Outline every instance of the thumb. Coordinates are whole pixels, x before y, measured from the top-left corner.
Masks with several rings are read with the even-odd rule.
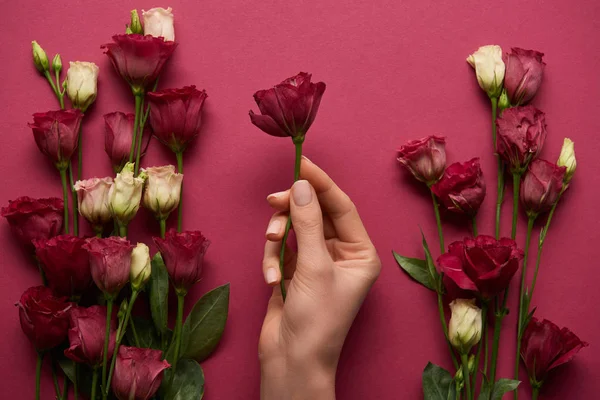
[[[308,181],[304,180],[299,180],[292,185],[290,200],[290,213],[292,222],[298,245],[298,256],[300,257],[308,251],[314,255],[326,252],[326,247],[323,230],[323,217],[319,202],[314,189]]]

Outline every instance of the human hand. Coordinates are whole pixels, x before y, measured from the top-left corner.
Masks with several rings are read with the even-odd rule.
[[[342,346],[352,323],[368,291],[379,275],[381,263],[352,201],[321,169],[303,157],[300,174],[301,180],[296,182],[290,190],[270,195],[266,200],[278,211],[272,216],[267,229],[263,265],[264,280],[274,288],[269,302],[259,341],[259,356],[261,364],[261,398],[265,400],[278,399],[335,399],[335,374]],[[279,269],[279,256],[288,214],[290,214],[298,246],[298,254],[286,247],[284,271],[287,296],[284,304],[279,286],[281,275]]]

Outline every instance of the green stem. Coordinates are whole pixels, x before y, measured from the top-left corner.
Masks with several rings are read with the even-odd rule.
[[[98,379],[98,369],[96,366],[93,370],[92,384],[91,389],[91,394],[90,399],[92,400],[96,400],[96,392],[98,384],[97,385]]]
[[[286,292],[284,275],[285,253],[286,244],[292,222],[290,216],[287,221],[281,246],[280,253],[280,258],[279,263],[281,279],[280,280],[280,288],[283,300],[285,303],[287,292]],[[292,139],[295,146],[295,157],[294,178],[294,182],[298,181],[300,174],[300,170],[302,155],[302,147],[304,140],[304,136],[299,136]]]
[[[160,220],[159,218],[160,230],[160,236],[163,240],[165,238],[166,228],[166,219],[161,218]]]
[[[476,237],[478,236],[478,231],[476,219],[476,216],[474,216],[471,218],[472,230],[473,236]]]
[[[504,310],[496,310],[496,311],[493,340],[492,348],[492,352],[490,366],[490,373],[489,380],[492,385],[495,381],[497,365],[497,359],[498,355],[499,345],[502,323],[505,314]]]
[[[40,386],[41,380],[41,373],[43,358],[43,354],[39,353],[37,354],[36,373],[36,400],[40,400],[40,392],[41,384]]]
[[[136,176],[138,175],[140,166],[141,148],[142,145],[143,131],[145,119],[143,115],[141,115],[138,128],[137,141],[137,146],[135,159],[134,174]],[[144,106],[144,98],[142,95],[141,99],[141,103],[140,110],[143,114]]]
[[[459,365],[457,360],[452,346],[449,340],[448,329],[446,321],[445,313],[444,308],[442,295],[438,290],[437,294],[438,310],[443,330],[444,335],[446,340],[455,369],[458,370]]]
[[[469,372],[468,361],[468,355],[466,354],[461,354],[462,367],[465,386],[466,393],[466,397],[468,400],[472,400],[473,398],[471,392],[470,371]]]
[[[61,95],[56,86],[49,72],[50,71],[45,71],[44,74],[54,93],[59,103],[61,109],[64,109],[64,102]]]
[[[181,184],[180,195],[180,199],[178,207],[178,212],[177,231],[180,232],[182,231],[182,214],[183,192],[183,181]],[[178,169],[178,173],[183,174],[184,169],[183,164],[183,152],[175,152],[176,156]]]
[[[78,388],[79,370],[79,365],[78,363],[74,363],[75,367],[75,379],[73,383],[74,391],[74,400],[78,400],[79,394]]]
[[[533,387],[532,392],[532,400],[537,400],[539,395],[540,388],[538,387]],[[516,392],[516,389],[515,390]]]
[[[77,237],[79,232],[78,227],[79,223],[78,222],[79,217],[78,212],[78,205],[77,194],[74,188],[74,184],[72,167],[72,163],[70,163],[68,168],[69,172],[69,181],[71,189],[72,196],[73,218],[73,235]]]
[[[57,70],[55,70],[56,87],[57,89],[58,94],[57,95],[61,109],[65,109],[64,102],[64,93],[60,83],[60,72]]]
[[[63,189],[64,212],[64,233],[69,235],[69,219],[68,198],[69,200],[68,191],[68,186],[66,172],[66,168],[60,168],[59,170],[61,178]]]
[[[127,237],[127,225],[122,225],[120,224],[118,225],[119,229],[119,236],[122,237]]]
[[[172,371],[171,376],[174,377],[175,373],[176,366],[179,358],[180,352],[181,338],[181,334],[183,323],[183,313],[184,307],[185,293],[179,293],[178,291],[177,295],[178,303],[176,320],[174,330],[175,328],[173,340],[175,346],[174,351],[174,356],[172,364]]]
[[[484,341],[484,348],[485,346],[484,353],[484,363],[483,372],[487,377],[488,363],[488,357],[489,337],[487,325],[487,321],[485,322],[486,326],[484,328],[484,334],[485,332]],[[489,309],[489,304],[488,307]]]
[[[135,302],[139,293],[137,290],[133,290],[129,301],[127,307],[123,321],[118,327],[116,337],[116,341],[115,346],[107,379],[103,394],[103,398],[106,399],[110,391],[111,380],[113,375],[119,348],[124,337],[128,326],[132,310]],[[139,347],[139,346],[136,342],[136,346]]]
[[[34,259],[37,265],[43,285],[46,286],[47,286],[47,279],[45,275],[45,273],[43,269],[42,264],[37,257],[38,256],[34,256]]]
[[[107,369],[108,353],[110,336],[110,332],[112,317],[113,298],[109,296],[106,300],[107,313],[106,320],[105,336],[104,345],[103,357],[102,372],[102,382],[101,380],[102,387],[106,387],[107,377]]]
[[[133,162],[135,154],[137,133],[139,126],[141,114],[141,107],[143,96],[142,94],[136,94],[134,91],[135,99],[135,114],[132,141],[130,149],[129,162]]]
[[[443,236],[442,225],[440,216],[438,203],[435,195],[433,191],[430,189],[433,205],[436,221],[438,233],[441,255],[445,252],[444,238]]]
[[[140,342],[135,324],[133,320],[130,320],[130,326],[132,330],[132,333],[134,337],[134,340],[136,347],[140,348],[141,347]]]
[[[482,348],[484,347],[485,338],[487,337],[487,319],[488,303],[483,301],[482,306],[482,339],[479,344],[475,360],[475,372],[472,378],[472,386],[475,391],[477,380],[477,371],[479,370],[480,358],[482,352]]]
[[[57,375],[56,370],[56,366],[53,359],[51,361],[51,370],[53,381],[53,383],[57,399],[61,399],[61,397],[62,397]]]
[[[94,233],[96,237],[101,238],[102,238],[103,230],[104,230],[102,225],[97,225],[92,227]]]
[[[61,398],[61,400],[67,400],[68,396],[68,389],[69,381],[67,376],[65,375],[64,374],[63,381],[63,390]]]
[[[516,238],[518,217],[519,199],[519,194],[521,177],[521,173],[513,173],[513,213],[512,224],[511,237],[513,240]]]
[[[492,114],[492,127],[493,147],[497,162],[497,196],[496,209],[495,232],[496,239],[499,239],[500,235],[500,229],[501,209],[504,198],[504,165],[497,151],[497,129],[496,125],[498,100],[497,98],[491,98]]]

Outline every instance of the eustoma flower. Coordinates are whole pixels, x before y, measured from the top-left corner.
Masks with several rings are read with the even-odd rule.
[[[174,17],[172,13],[172,9],[169,7],[166,9],[160,7],[156,7],[146,11],[142,11],[144,23],[144,34],[156,37],[162,37],[166,41],[174,41],[175,37],[174,30]]]
[[[566,172],[566,168],[544,160],[536,159],[530,163],[527,171],[524,175],[520,190],[520,199],[528,216],[536,216],[541,213],[549,211],[557,201],[563,189],[563,180]]]
[[[564,178],[564,183],[567,187],[575,172],[577,166],[575,154],[574,149],[574,142],[569,139],[565,137],[559,158],[556,165],[566,168],[566,172]]]
[[[104,178],[94,178],[82,181],[77,181],[74,186],[77,196],[79,213],[93,226],[94,230],[97,234],[101,234],[103,226],[111,220],[112,216],[110,211],[108,202],[109,198],[108,194],[114,182],[110,176]]]
[[[524,332],[521,342],[521,350],[520,355],[526,366],[531,383],[535,390],[540,388],[549,371],[572,360],[581,349],[588,346],[588,343],[581,340],[572,332],[566,328],[560,328],[553,323],[545,319],[541,321],[534,317],[532,317]]]
[[[443,176],[446,166],[445,137],[429,136],[421,139],[410,141],[398,149],[398,161],[406,167],[414,176],[414,177],[430,186],[437,182]]]
[[[93,367],[97,367],[102,363],[104,355],[103,348],[104,344],[107,315],[107,311],[106,307],[97,305],[86,308],[82,307],[77,307],[72,309],[69,314],[69,324],[70,328],[68,334],[70,347],[64,351],[65,356],[76,362],[88,364]],[[109,349],[108,355],[113,353],[116,335],[116,319],[111,317]]]
[[[478,82],[481,88],[487,93],[490,98],[495,98],[499,97],[502,90],[502,86],[505,75],[505,64],[502,59],[502,49],[496,45],[487,45],[481,47],[467,58],[467,61],[475,70]]]
[[[517,248],[513,240],[505,238],[498,240],[486,235],[480,235],[474,239],[466,238],[462,241],[451,243],[448,248],[448,252],[438,257],[438,263],[443,272],[463,290],[478,292],[483,299],[490,299],[504,291],[518,269],[523,256],[523,251]]]
[[[485,197],[486,189],[478,157],[464,163],[456,163],[452,164],[446,169],[442,179],[432,186],[433,191],[447,209],[453,212],[466,214],[472,217],[477,213]]]
[[[471,348],[478,343],[481,338],[482,332],[482,310],[475,305],[475,299],[468,300],[464,299],[456,299],[450,303],[450,308],[452,313],[449,325],[448,333],[451,344],[458,350],[460,354],[468,354]]]
[[[115,179],[109,191],[109,208],[113,216],[119,224],[122,236],[125,236],[126,228],[128,224],[138,211],[142,195],[143,186],[146,178],[145,173],[134,178],[134,167],[132,163],[127,163]]]
[[[19,315],[21,327],[23,331],[35,347],[37,351],[43,351],[51,349],[59,345],[66,339],[69,326],[68,312],[73,305],[67,301],[67,297],[59,297],[54,295],[51,289],[43,286],[38,286],[26,289],[17,305],[19,308]]]
[[[128,161],[134,137],[134,125],[135,115],[131,113],[127,114],[120,112],[115,112],[104,115],[105,125],[105,150],[111,161],[114,173],[119,173]],[[149,130],[145,129],[142,137],[143,143],[141,149],[141,157],[145,153],[151,138]]]
[[[164,223],[170,213],[176,209],[180,201],[180,192],[183,178],[183,174],[176,173],[174,165],[168,165],[164,166],[147,168],[142,170],[148,177],[143,197],[143,203],[145,207],[153,212],[155,216],[161,223],[161,237],[164,236]]]
[[[13,233],[21,243],[31,250],[35,249],[32,241],[38,239],[49,239],[59,234],[63,225],[63,201],[58,198],[47,198],[35,199],[25,196],[9,201],[8,207],[3,207],[1,211],[2,217],[6,218],[10,226]]]
[[[113,237],[107,238],[92,238],[88,240],[84,247],[89,253],[91,273],[94,281],[100,290],[109,298],[114,298],[122,288],[129,280],[131,264],[131,256],[133,248],[129,241],[123,238]]]
[[[163,371],[171,366],[167,361],[162,359],[162,352],[158,350],[121,346],[118,353],[116,361],[114,378],[112,382],[112,388],[116,396],[120,400],[148,400],[152,398],[160,386],[163,378]]]
[[[69,297],[77,297],[84,293],[89,287],[92,280],[89,262],[88,251],[84,248],[85,240],[71,235],[61,235],[48,240],[38,240],[34,241],[36,248],[36,255],[42,264],[42,268],[48,281],[48,285],[56,295]]]
[[[528,103],[535,95],[541,85],[545,63],[541,60],[544,54],[533,50],[526,50],[518,48],[512,48],[510,53],[504,54],[503,59],[506,66],[506,71],[504,85],[511,105],[516,106]]]
[[[97,96],[97,82],[99,71],[99,67],[94,63],[77,61],[75,62],[70,62],[70,66],[67,72],[66,84],[67,84],[66,92],[74,108],[79,109],[84,113],[95,100]]]
[[[133,290],[139,290],[146,284],[150,277],[151,273],[151,261],[148,246],[143,243],[138,243],[136,247],[132,249],[131,258],[130,279]]]

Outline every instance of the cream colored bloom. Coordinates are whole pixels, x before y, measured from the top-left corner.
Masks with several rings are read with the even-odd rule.
[[[487,45],[481,47],[467,58],[467,61],[475,70],[478,82],[481,88],[487,93],[490,98],[496,98],[500,96],[502,88],[505,72],[505,65],[502,59],[502,50],[500,46],[496,45]]]
[[[110,176],[105,178],[94,178],[82,181],[78,181],[73,185],[77,195],[79,213],[94,227],[100,227],[111,220],[112,216],[108,206],[108,194],[113,184],[113,180]]]
[[[473,346],[480,341],[482,333],[482,310],[475,305],[475,299],[468,300],[466,299],[456,299],[450,303],[450,308],[452,313],[449,325],[448,333],[451,344],[462,354],[467,354]]]
[[[70,62],[70,66],[67,72],[67,85],[66,92],[74,108],[77,108],[85,112],[90,105],[95,101],[97,94],[97,81],[99,72],[99,68],[95,63],[78,61],[74,62]]]
[[[567,184],[570,182],[575,172],[577,164],[574,149],[574,142],[569,139],[570,138],[565,138],[558,161],[557,160],[557,165],[566,167],[566,171],[564,179],[564,183]]]
[[[142,10],[142,12],[144,23],[144,34],[156,37],[163,37],[165,41],[174,41],[175,37],[174,30],[174,17],[172,13],[172,9],[170,7],[166,9],[160,7],[156,7],[146,11]]]
[[[130,281],[132,286],[135,290],[141,289],[149,279],[151,274],[151,262],[148,245],[139,242],[136,247],[132,250],[131,259]]]
[[[165,165],[167,166],[152,167],[142,170],[148,177],[143,197],[143,203],[145,207],[153,212],[158,219],[166,219],[171,212],[176,209],[179,203],[183,174],[176,173],[174,165]]]
[[[123,168],[121,172],[117,174],[109,193],[109,208],[113,216],[122,226],[126,226],[136,214],[139,208],[142,195],[142,190],[146,176],[143,172],[138,177],[134,177],[134,163],[127,163]]]

